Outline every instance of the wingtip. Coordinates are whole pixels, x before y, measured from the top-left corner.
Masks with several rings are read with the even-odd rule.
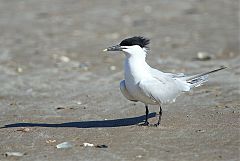
[[[211,73],[219,71],[227,68],[226,66],[219,66],[221,67],[215,70],[211,71]]]
[[[217,71],[222,70],[227,68],[229,68],[223,65],[221,66],[219,66],[221,67],[217,69]]]
[[[226,69],[227,67],[223,65],[224,66],[220,66],[220,69]]]

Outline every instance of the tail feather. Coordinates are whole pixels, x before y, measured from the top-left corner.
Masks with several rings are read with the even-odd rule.
[[[190,84],[190,87],[196,87],[200,86],[205,82],[208,80],[208,78],[207,80],[209,74],[222,70],[226,68],[227,67],[223,66],[219,68],[211,71],[195,75],[182,78],[186,81],[186,82]]]
[[[189,83],[191,88],[194,87],[198,87],[202,85],[204,83],[208,81],[208,75],[205,75],[198,77],[187,81],[188,85]]]

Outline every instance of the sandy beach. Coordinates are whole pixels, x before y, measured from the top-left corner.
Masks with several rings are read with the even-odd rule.
[[[239,0],[186,0],[182,1],[174,0],[170,1],[164,0],[155,1],[135,0],[130,1],[86,0],[43,0],[39,1],[27,0],[0,0],[0,75],[0,160],[5,161],[13,160],[32,161],[77,161],[81,160],[98,161],[175,161],[237,161],[240,157],[240,138],[239,134],[240,95],[239,90],[240,80],[239,21]],[[113,53],[102,53],[104,48],[120,43],[125,38],[136,35],[144,36],[151,39],[150,52],[146,60],[151,66],[165,72],[195,74],[215,69],[221,66],[227,66],[225,70],[212,74],[204,85],[178,97],[175,103],[162,105],[163,113],[161,125],[157,127],[143,127],[137,125],[144,121],[145,109],[143,104],[128,101],[122,95],[119,89],[119,82],[124,79],[123,67],[124,55],[119,52]],[[158,118],[158,106],[150,106],[150,123],[155,123]],[[67,141],[68,148],[57,148],[56,145]]]

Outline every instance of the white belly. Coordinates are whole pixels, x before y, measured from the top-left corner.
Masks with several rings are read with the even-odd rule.
[[[157,102],[152,100],[152,99],[144,94],[141,90],[138,85],[138,83],[134,83],[130,81],[126,81],[125,79],[126,87],[127,89],[130,94],[137,100],[143,103],[148,104],[153,104],[151,105],[157,104]]]
[[[126,87],[129,93],[130,94],[137,100],[146,104],[157,104],[156,102],[152,100],[149,96],[145,95],[139,87],[139,83],[140,81],[145,79],[151,77],[151,76],[146,69],[146,66],[144,69],[144,66],[134,64],[132,61],[130,65],[129,62],[125,62],[125,81]]]

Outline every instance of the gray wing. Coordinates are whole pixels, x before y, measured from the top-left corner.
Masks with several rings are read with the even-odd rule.
[[[189,91],[190,89],[189,85],[184,81],[183,81],[177,77],[182,77],[182,74],[175,75],[170,73],[164,73],[155,69],[151,68],[150,71],[153,77],[153,79],[140,81],[139,86],[143,93],[152,99],[153,99],[159,102],[160,103],[174,102],[177,96],[181,94],[184,91]]]
[[[125,80],[122,80],[120,83],[120,89],[122,93],[124,96],[125,97],[129,100],[132,101],[137,102],[137,101],[128,91],[125,84]]]
[[[169,73],[165,73],[153,68],[150,68],[149,70],[153,77],[163,82],[167,82],[175,84],[175,88],[176,88],[180,91],[189,91],[191,87],[192,86],[183,79],[187,76],[185,74],[181,73],[175,73],[177,74]]]
[[[185,77],[187,76],[183,73],[165,73],[158,70],[150,67],[150,71],[152,75],[157,76],[162,76],[163,75],[168,76],[174,78],[180,78]]]
[[[173,82],[169,82],[171,81],[166,82],[162,80],[160,81],[156,79],[152,79],[150,80],[146,80],[140,81],[139,86],[139,87],[144,94],[153,100],[158,101],[156,102],[163,103],[174,102],[176,98],[181,92],[176,86],[177,85]]]
[[[194,75],[192,75],[188,76],[182,73],[172,74],[174,73],[164,73],[155,69],[151,68],[149,69],[152,75],[153,75],[158,78],[163,76],[164,75],[172,78],[179,81],[184,85],[183,87],[183,91],[189,91],[188,87],[190,87],[191,88],[200,86],[208,80],[208,75],[212,73],[222,70],[227,68],[225,66],[221,66],[221,67],[214,70],[213,70],[207,72]]]

